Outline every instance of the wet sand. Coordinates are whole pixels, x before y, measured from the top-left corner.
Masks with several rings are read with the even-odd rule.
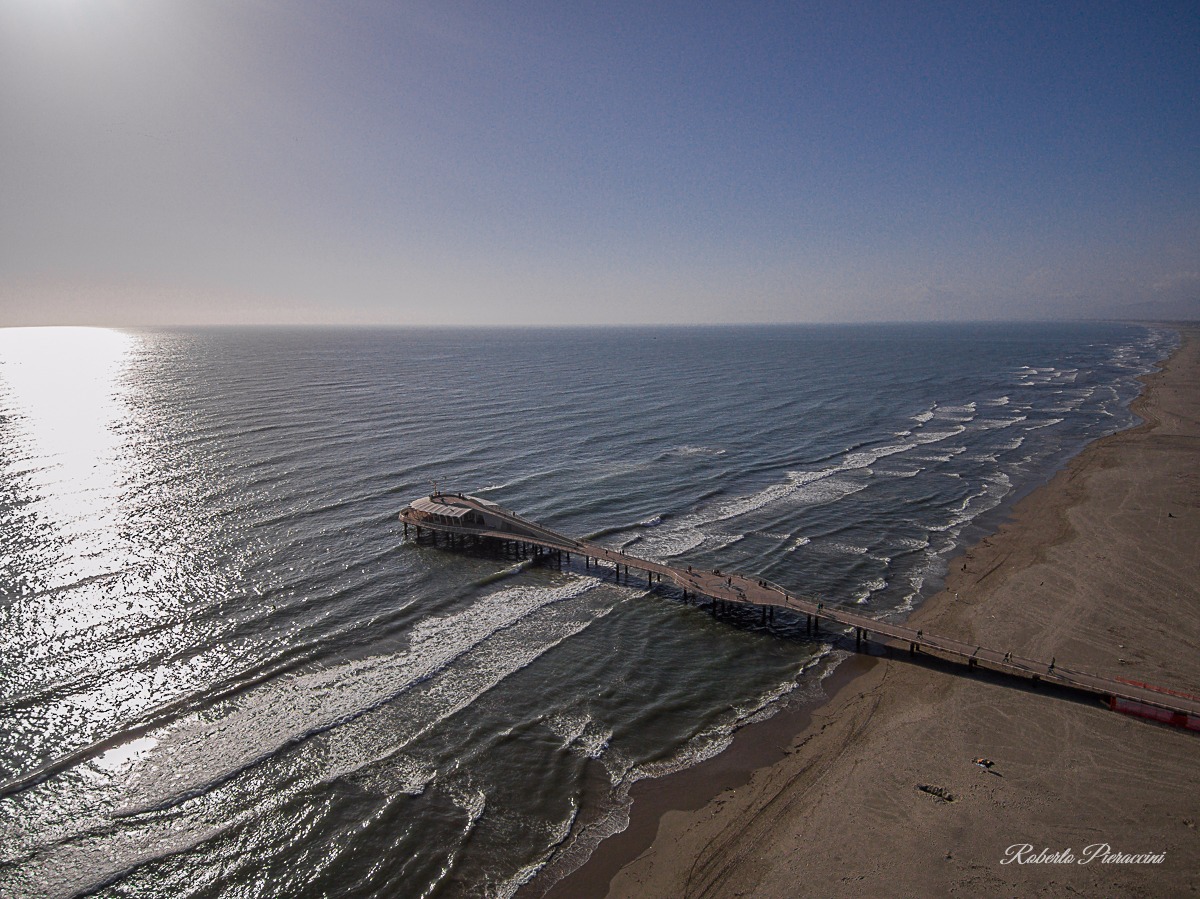
[[[554,895],[620,897],[857,895],[1060,895],[1155,896],[1200,894],[1200,736],[1126,717],[1093,702],[1020,686],[1015,681],[898,655],[889,659],[861,659],[832,681],[830,702],[739,736],[733,748],[690,774],[641,787],[628,833],[605,842],[587,864],[553,891]],[[1007,523],[951,564],[944,589],[909,618],[930,631],[1085,670],[1200,693],[1200,329],[1182,328],[1183,344],[1134,403],[1145,424],[1093,443],[1049,482],[1019,502]],[[1126,855],[1163,854],[1161,862],[1121,863],[1102,849],[1085,865],[1085,847],[1100,845]],[[990,770],[971,763],[981,755],[995,762]],[[1015,845],[1032,847],[1005,865]]]

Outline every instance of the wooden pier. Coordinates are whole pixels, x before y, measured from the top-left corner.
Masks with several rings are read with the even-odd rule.
[[[982,668],[1020,678],[1033,685],[1044,683],[1100,697],[1114,710],[1200,732],[1200,698],[1144,684],[1095,675],[1057,664],[1055,660],[1038,660],[929,633],[904,625],[879,621],[856,611],[793,593],[765,579],[717,569],[708,570],[670,566],[557,533],[486,500],[458,493],[435,493],[406,507],[400,514],[406,537],[413,527],[418,538],[426,531],[445,536],[451,546],[469,541],[501,541],[523,554],[553,553],[570,561],[572,553],[581,558],[585,567],[611,565],[618,577],[633,570],[645,575],[648,588],[665,579],[683,591],[684,599],[705,597],[713,603],[713,613],[739,606],[758,607],[763,621],[773,620],[777,608],[805,616],[807,630],[818,634],[822,626],[835,625],[853,631],[857,649],[871,641],[915,655],[925,653],[964,664],[971,670]]]

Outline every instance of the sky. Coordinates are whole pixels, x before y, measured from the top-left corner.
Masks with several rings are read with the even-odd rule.
[[[145,326],[227,324],[466,325],[682,324],[1115,318],[1200,318],[1200,6],[1191,2],[723,2],[461,2],[457,0],[0,0],[0,324]]]

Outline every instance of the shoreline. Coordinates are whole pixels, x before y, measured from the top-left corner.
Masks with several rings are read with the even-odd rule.
[[[636,782],[630,790],[631,806],[628,827],[602,840],[582,865],[548,887],[540,887],[536,878],[518,892],[518,897],[543,897],[547,899],[605,899],[612,880],[624,867],[652,846],[662,818],[671,812],[693,813],[748,785],[756,771],[775,764],[792,752],[791,745],[797,733],[805,732],[812,724],[815,714],[876,665],[876,656],[852,653],[833,667],[820,683],[825,697],[793,700],[768,719],[748,724],[736,731],[729,746],[716,755],[688,768]]]
[[[798,866],[785,854],[764,852],[763,846],[779,846],[781,831],[800,849],[806,880],[820,894],[859,893],[872,878],[862,873],[839,876],[847,855],[872,871],[889,870],[879,841],[907,844],[907,852],[891,851],[892,864],[908,870],[911,889],[941,891],[989,881],[977,871],[965,879],[912,870],[912,853],[919,853],[926,841],[912,828],[885,828],[870,812],[846,814],[844,802],[821,785],[828,780],[848,780],[871,792],[896,779],[877,760],[899,754],[920,768],[922,753],[896,739],[890,726],[914,718],[924,721],[961,714],[965,708],[980,712],[979,692],[1037,719],[1081,715],[1094,727],[1123,734],[1132,724],[1134,742],[1152,742],[1161,728],[1093,707],[1018,690],[1001,682],[980,682],[896,660],[851,655],[821,684],[828,698],[786,708],[767,721],[742,729],[725,752],[691,769],[635,785],[628,829],[601,842],[583,866],[543,892],[534,880],[520,895],[570,897],[756,894],[785,896],[794,892]],[[1089,443],[1045,482],[1018,499],[998,526],[952,559],[941,590],[923,602],[907,619],[968,640],[981,636],[1039,650],[1033,630],[1007,585],[1035,569],[1044,593],[1050,549],[1078,541],[1079,529],[1069,520],[1085,500],[1092,474],[1119,467],[1108,455],[1146,452],[1142,444],[1156,436],[1191,439],[1179,431],[1196,430],[1196,370],[1200,330],[1177,325],[1181,343],[1158,371],[1142,377],[1143,390],[1130,406],[1143,422]],[[1200,692],[1200,664],[1165,665],[1143,650],[1140,660],[1095,653],[1097,639],[1070,640],[1067,627],[1057,626],[1042,640],[1047,654],[1100,673],[1137,676],[1168,687]],[[1007,775],[968,764],[952,765],[965,793],[945,802],[911,784],[900,794],[902,806],[962,808],[985,805],[977,772],[982,772],[984,795]],[[1004,847],[993,840],[986,850],[974,840],[972,868],[987,867],[993,888],[1010,889],[1014,883],[1036,884],[1029,871],[1055,871],[1054,865],[999,866]],[[825,847],[830,835],[859,820],[878,831],[865,847]],[[1146,883],[1181,885],[1185,881],[1160,879],[1165,872],[1179,873],[1179,853],[1171,854]],[[1165,737],[1177,756],[1200,750],[1194,734]],[[1190,407],[1179,421],[1163,426],[1163,399]],[[1176,822],[1194,837],[1200,808],[1190,808]],[[922,863],[957,870],[952,849]],[[1072,871],[1059,885],[1099,884]],[[1077,609],[1057,615],[1069,626],[1088,604],[1076,602]],[[1194,872],[1200,859],[1199,840],[1183,869]],[[1183,636],[1200,648],[1200,621]],[[1116,851],[1158,851],[1149,846],[1113,844]],[[899,882],[894,875],[876,884],[894,892]],[[1012,612],[1003,626],[995,623],[1006,602]],[[952,796],[954,788],[925,783]],[[1083,848],[1077,840],[1057,848]]]

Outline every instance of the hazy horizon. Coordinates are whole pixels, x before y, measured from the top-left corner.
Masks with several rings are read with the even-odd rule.
[[[550,323],[546,322],[473,322],[451,323],[427,322],[357,322],[335,321],[322,322],[282,321],[126,323],[0,323],[0,329],[17,330],[78,329],[82,330],[149,331],[297,330],[428,331],[599,331],[612,330],[671,331],[702,330],[811,329],[934,328],[938,327],[981,328],[1108,325],[1174,329],[1191,327],[1200,324],[1200,319],[1182,318],[1077,318],[914,319],[841,321],[813,321],[613,322]]]
[[[923,321],[1196,320],[1200,315],[1200,19],[1191,3],[766,4],[742,5],[612,4],[585,9],[538,3],[237,3],[230,0],[8,0],[0,12],[0,325],[162,325],[535,326],[806,324]]]

